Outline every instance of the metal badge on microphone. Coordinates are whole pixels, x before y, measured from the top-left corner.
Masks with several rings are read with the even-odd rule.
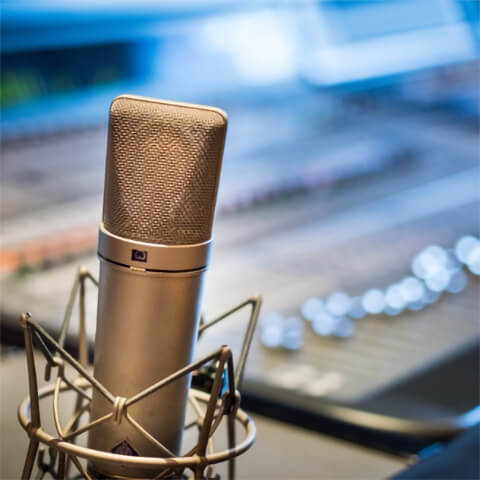
[[[132,261],[145,262],[143,263],[147,262],[148,253],[149,252],[135,249],[132,249],[131,258]]]

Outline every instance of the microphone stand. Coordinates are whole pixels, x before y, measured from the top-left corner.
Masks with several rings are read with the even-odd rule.
[[[28,378],[29,394],[18,406],[18,420],[30,438],[21,478],[30,480],[36,459],[42,477],[48,473],[55,479],[68,479],[72,463],[80,477],[89,480],[94,478],[81,463],[81,459],[126,466],[140,466],[151,473],[151,477],[156,479],[189,478],[196,480],[209,480],[220,479],[218,475],[214,476],[213,465],[222,462],[228,462],[228,479],[235,480],[235,458],[250,448],[254,442],[256,433],[255,424],[247,414],[239,408],[240,396],[238,389],[241,384],[246,361],[261,307],[261,297],[254,296],[207,323],[201,316],[199,331],[199,338],[210,328],[246,307],[251,306],[250,315],[240,354],[238,365],[234,370],[231,348],[224,345],[197,361],[162,379],[129,398],[117,397],[106,389],[90,372],[86,328],[86,281],[98,286],[97,280],[81,266],[76,274],[57,341],[26,313],[21,314],[20,321],[24,333]],[[197,417],[184,426],[184,431],[198,427],[197,443],[184,455],[176,456],[140,425],[129,412],[129,407],[171,383],[193,372],[197,384],[212,384],[210,389],[190,388],[188,400]],[[145,457],[94,450],[76,444],[77,438],[102,423],[108,421],[119,423],[126,420],[158,449],[159,457]],[[87,424],[79,427],[81,417],[89,411],[94,388],[112,404],[111,412],[100,418],[90,419]],[[76,359],[65,350],[65,343],[77,296],[79,300],[78,355]],[[57,370],[54,382],[39,390],[38,386],[34,344],[38,347],[45,361],[45,380],[50,381],[53,371]],[[53,404],[53,419],[56,432],[49,432],[42,426],[40,405],[50,399]],[[71,392],[76,394],[74,411],[67,423],[62,423],[60,414],[62,399]],[[214,434],[222,423],[227,423],[227,450],[215,451]],[[244,428],[244,439],[237,444],[236,436],[237,422]],[[72,379],[67,374],[67,367],[77,375]]]

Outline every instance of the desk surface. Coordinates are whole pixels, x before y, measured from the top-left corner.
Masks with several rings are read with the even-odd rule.
[[[387,477],[402,469],[405,464],[403,460],[359,447],[258,416],[253,416],[258,429],[257,440],[252,450],[246,453],[238,462],[238,478],[254,480],[280,479],[311,480],[319,478],[328,479],[378,479]],[[0,446],[1,450],[0,461],[0,479],[5,480],[18,479],[26,450],[27,440],[26,434],[21,430],[16,418],[16,407],[27,391],[25,358],[23,352],[6,352],[0,356],[1,383],[0,388],[1,423]],[[219,468],[217,472],[222,473],[225,469]]]

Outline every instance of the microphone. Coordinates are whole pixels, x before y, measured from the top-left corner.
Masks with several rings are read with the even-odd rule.
[[[184,367],[192,361],[198,329],[204,274],[208,265],[212,242],[212,230],[227,124],[226,114],[220,109],[127,95],[115,98],[110,108],[103,213],[103,220],[100,225],[98,251],[100,262],[97,326],[94,351],[94,376],[118,399],[132,397],[147,387]],[[131,415],[148,433],[157,439],[174,455],[179,455],[184,424],[190,378],[185,376],[128,407]],[[168,456],[125,420],[120,425],[108,421],[95,426],[89,433],[88,448],[114,453],[150,457]],[[149,477],[148,471],[119,464],[114,466],[91,460],[88,468],[97,476]],[[91,421],[111,413],[111,404],[95,389],[91,405]]]

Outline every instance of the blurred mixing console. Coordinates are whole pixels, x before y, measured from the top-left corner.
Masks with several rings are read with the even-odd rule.
[[[378,104],[373,107],[346,102],[323,108],[324,99],[307,92],[292,105],[271,104],[238,112],[234,107],[224,106],[230,113],[231,121],[215,231],[216,247],[205,290],[206,315],[216,315],[258,291],[265,297],[264,312],[281,312],[299,316],[302,303],[309,297],[323,298],[338,290],[358,295],[372,287],[383,288],[409,274],[412,257],[431,243],[449,249],[461,235],[478,234],[478,156],[476,131],[468,125],[428,112],[392,111]],[[82,263],[97,274],[96,233],[101,214],[105,144],[105,128],[65,132],[4,143],[4,212],[2,243],[2,281],[4,322],[15,321],[18,313],[26,309],[52,330],[58,329],[76,267]],[[467,289],[459,295],[446,295],[433,306],[416,312],[406,311],[396,316],[380,315],[356,322],[356,331],[349,339],[323,338],[306,328],[305,347],[294,353],[264,349],[257,341],[248,374],[274,383],[282,367],[298,364],[312,365],[320,372],[339,372],[342,385],[328,394],[336,398],[355,399],[467,343],[478,330],[477,284],[472,278]],[[91,293],[89,333],[93,339],[95,320],[95,292]],[[252,121],[263,125],[256,138]],[[248,148],[243,148],[241,139],[249,137]]]
[[[363,404],[449,358],[458,356],[478,342],[479,284],[480,263],[478,129],[479,114],[478,61],[410,74],[398,83],[366,89],[318,89],[309,77],[307,82],[293,82],[278,90],[266,87],[253,93],[239,89],[200,96],[195,101],[215,105],[227,111],[230,119],[215,227],[215,246],[204,294],[204,311],[208,320],[259,292],[264,298],[262,315],[247,369],[244,389],[246,397],[267,398],[312,411],[323,402],[354,406]],[[98,263],[95,254],[102,204],[107,112],[86,123],[79,108],[77,124],[65,107],[61,114],[52,110],[48,116],[33,112],[35,124],[6,119],[2,150],[2,233],[0,241],[3,339],[15,339],[19,330],[18,315],[26,309],[51,332],[58,333],[77,266],[84,265],[97,277]],[[238,352],[247,317],[245,311],[206,334],[199,344],[198,355],[225,342]],[[449,400],[448,385],[444,385],[445,400],[429,398],[429,414],[448,417],[468,410],[478,404],[478,386],[474,380],[460,403]],[[92,341],[95,333],[96,292],[88,288],[88,335]],[[164,98],[164,91],[149,84],[146,93]],[[397,414],[424,415],[407,404]],[[94,101],[85,97],[82,109]],[[71,329],[70,340],[74,346],[75,330]]]

